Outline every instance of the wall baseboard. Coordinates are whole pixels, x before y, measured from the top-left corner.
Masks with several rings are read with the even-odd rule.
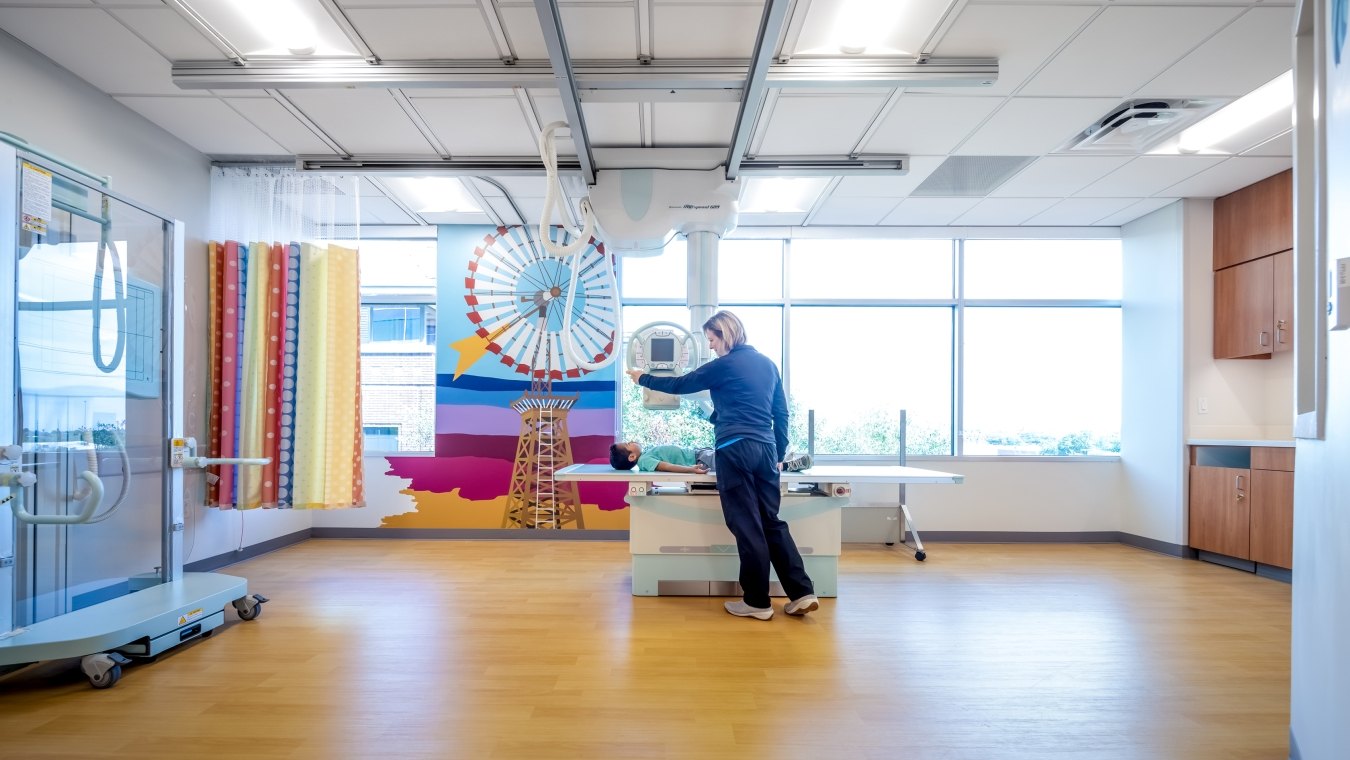
[[[316,527],[272,539],[234,551],[188,563],[184,570],[191,572],[208,572],[311,539],[516,540],[627,541],[630,533],[625,530],[610,530],[524,531],[517,529],[482,530],[478,529],[354,528]],[[1052,532],[982,531],[927,531],[920,534],[926,543],[1119,543],[1180,558],[1195,558],[1195,552],[1188,547],[1117,531]],[[1261,566],[1256,572],[1280,580],[1288,580],[1280,575],[1289,571]],[[875,542],[846,542],[851,543],[879,543]]]
[[[233,551],[185,564],[184,568],[185,572],[210,572],[232,564],[256,557],[282,548],[302,542],[312,537],[312,529],[306,529],[248,546],[239,551]]]
[[[407,528],[317,528],[310,528],[310,538],[362,539],[450,539],[473,540],[521,540],[627,541],[630,533],[625,530],[531,530],[509,529],[429,529]]]

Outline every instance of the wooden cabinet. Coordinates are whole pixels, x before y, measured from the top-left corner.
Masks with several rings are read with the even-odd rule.
[[[1286,251],[1279,254],[1263,257],[1214,272],[1214,358],[1269,358],[1274,353],[1291,350],[1293,337],[1293,251]]]
[[[1190,473],[1189,514],[1189,545],[1198,550],[1286,569],[1292,568],[1293,480],[1294,449],[1282,447],[1197,446],[1192,448]]]
[[[1292,568],[1292,544],[1294,477],[1294,450],[1289,448],[1260,447],[1252,449],[1252,472],[1249,549],[1251,561],[1288,569]]]
[[[1190,545],[1194,548],[1244,559],[1248,558],[1250,541],[1250,504],[1247,498],[1250,470],[1244,469],[1193,465],[1190,469]]]
[[[1216,199],[1214,206],[1214,250],[1213,267],[1215,271],[1293,248],[1293,199],[1292,170],[1287,170],[1263,180]]]
[[[1215,200],[1214,212],[1214,358],[1269,358],[1274,354],[1293,349],[1292,171],[1287,171]]]

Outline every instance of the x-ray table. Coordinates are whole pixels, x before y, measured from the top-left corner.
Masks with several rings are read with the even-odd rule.
[[[668,594],[701,595],[734,595],[740,565],[734,538],[725,525],[713,474],[619,471],[600,464],[576,464],[557,470],[554,480],[566,482],[623,482],[628,484],[633,594],[640,597]],[[842,509],[850,505],[853,484],[961,484],[963,475],[904,466],[818,466],[799,472],[781,473],[783,496],[779,515],[788,522],[818,596],[836,597],[842,528]],[[922,559],[923,548],[907,507],[901,502],[901,539],[907,528],[916,543],[918,557]]]

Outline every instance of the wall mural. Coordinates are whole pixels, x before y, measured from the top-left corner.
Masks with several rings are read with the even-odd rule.
[[[603,266],[611,255],[593,238],[574,256],[559,258],[546,253],[529,227],[441,227],[438,245],[436,444],[434,457],[389,457],[389,475],[411,481],[403,493],[413,498],[415,511],[383,518],[381,527],[404,528],[627,530],[628,523],[623,484],[554,484],[551,473],[572,463],[605,463],[616,431],[616,364],[591,373],[570,358],[563,344],[569,330],[577,353],[592,364],[614,353],[617,299]],[[568,293],[576,286],[570,314],[566,314]]]

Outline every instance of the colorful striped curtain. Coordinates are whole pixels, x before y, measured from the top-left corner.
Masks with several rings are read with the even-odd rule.
[[[220,466],[218,481],[208,487],[207,506],[247,509],[259,507],[336,508],[364,506],[360,382],[359,301],[357,251],[334,245],[241,243],[209,243],[211,395],[209,457],[271,458],[267,466]]]

